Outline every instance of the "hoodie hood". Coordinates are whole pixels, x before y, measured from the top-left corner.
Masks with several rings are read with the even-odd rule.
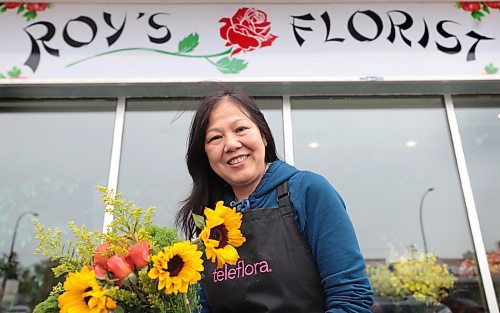
[[[231,202],[234,200],[234,195],[230,195],[233,199],[227,199],[231,207],[236,206],[238,211],[245,211],[249,209],[266,207],[269,205],[269,201],[272,200],[276,201],[275,196],[271,200],[270,196],[275,194],[274,191],[280,184],[287,180],[299,171],[294,167],[280,160],[276,160],[270,165],[256,189],[249,197],[248,199],[244,199],[238,202]]]

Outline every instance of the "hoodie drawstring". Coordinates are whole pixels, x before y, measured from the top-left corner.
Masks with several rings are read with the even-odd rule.
[[[249,210],[250,208],[250,202],[248,199],[244,199],[240,201],[231,201],[230,203],[230,207],[236,207],[236,210],[239,212],[245,212]]]

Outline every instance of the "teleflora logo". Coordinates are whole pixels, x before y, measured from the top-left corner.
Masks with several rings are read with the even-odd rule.
[[[213,276],[213,282],[215,283],[227,280],[231,280],[259,274],[264,273],[268,273],[273,272],[267,261],[259,261],[254,263],[250,263],[246,264],[244,260],[239,260],[235,267],[230,267],[229,269],[227,263],[223,269],[218,270],[214,270],[212,274]]]

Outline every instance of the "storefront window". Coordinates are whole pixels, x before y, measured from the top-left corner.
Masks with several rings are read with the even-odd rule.
[[[57,227],[63,230],[63,238],[68,236],[68,222],[73,221],[79,225],[86,225],[89,230],[101,230],[103,221],[104,207],[95,185],[107,185],[116,101],[98,100],[72,100],[50,101],[43,100],[21,101],[9,101],[1,100],[0,105],[0,242],[3,265],[8,266],[9,270],[3,272],[2,282],[7,278],[20,280],[15,305],[25,305],[31,311],[35,304],[46,298],[55,282],[49,267],[49,260],[39,255],[34,255],[37,242],[33,235],[34,229],[33,219],[36,214],[41,224],[46,227]],[[10,248],[14,240],[14,247],[11,255]],[[2,307],[11,304],[2,302]],[[10,257],[11,262],[6,264]]]
[[[500,195],[498,186],[500,185],[500,96],[475,96],[473,97],[453,97],[454,103],[468,169],[484,242],[488,257],[489,266],[498,299],[500,299],[500,234],[499,230],[500,214]],[[468,276],[477,277],[477,272],[473,266],[475,262],[471,259],[466,265],[472,265]]]
[[[161,100],[128,100],[127,105],[120,172],[119,184],[118,188],[125,198],[133,200],[141,207],[156,206],[156,215],[155,224],[173,226],[175,215],[180,206],[180,202],[187,196],[190,190],[191,180],[185,164],[185,155],[190,124],[199,101],[198,99],[186,100],[163,99]],[[265,114],[277,143],[278,152],[283,156],[283,138],[281,108],[282,104],[281,99],[256,99],[257,103]]]
[[[445,111],[441,99],[437,97],[403,98],[292,98],[292,113],[295,163],[297,167],[318,172],[327,178],[342,195],[358,235],[359,242],[368,264],[368,270],[376,296],[376,304],[374,308],[377,312],[393,312],[398,308],[404,311],[431,305],[437,310],[448,309],[454,312],[463,312],[466,308],[472,312],[482,312],[486,307],[482,297],[478,278],[465,276],[460,271],[460,265],[474,253]],[[447,264],[446,271],[438,265]],[[426,288],[430,288],[428,292],[420,293]]]

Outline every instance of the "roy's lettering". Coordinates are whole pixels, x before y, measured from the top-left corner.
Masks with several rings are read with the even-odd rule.
[[[40,21],[31,24],[25,27],[24,31],[30,39],[31,47],[30,54],[24,64],[29,67],[35,73],[41,61],[42,47],[49,54],[55,57],[60,57],[60,49],[54,47],[49,43],[57,33],[56,25],[47,21]],[[80,16],[68,20],[64,26],[62,32],[63,41],[70,47],[77,48],[92,44],[101,33],[108,31],[108,29],[102,30],[94,18],[87,16]],[[168,26],[158,18],[163,15],[169,15],[166,13],[154,13],[147,20],[147,26],[146,35],[151,43],[156,44],[163,44],[169,41],[172,35]],[[111,14],[103,11],[102,18],[105,26],[112,30],[112,34],[107,36],[106,40],[109,47],[116,43],[123,33],[127,22],[126,15],[123,19],[119,27],[113,23]],[[161,32],[165,34],[158,37],[153,36],[150,32]],[[138,21],[145,13],[140,13],[137,19]],[[79,31],[75,31],[73,26],[78,26]]]

